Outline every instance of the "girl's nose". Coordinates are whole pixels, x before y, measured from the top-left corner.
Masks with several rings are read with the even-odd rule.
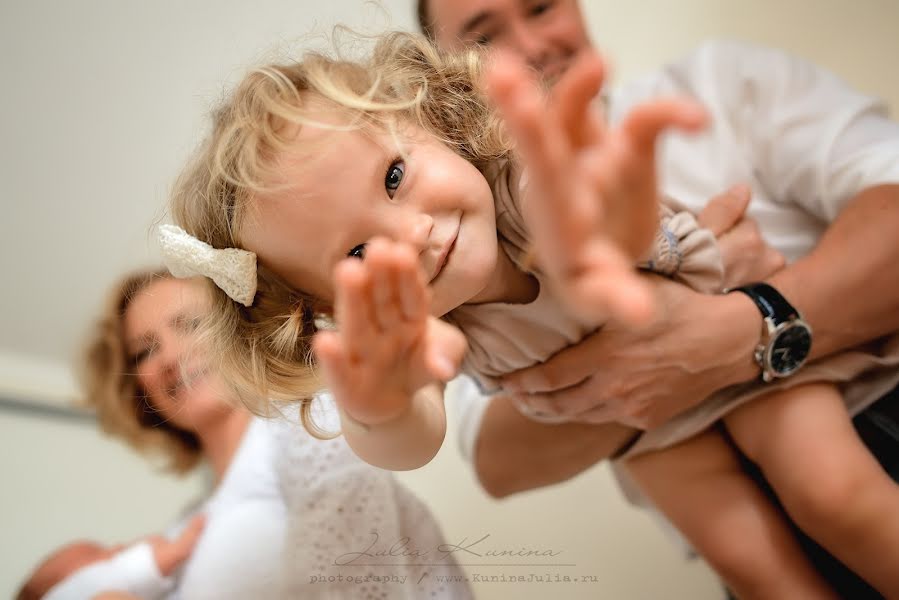
[[[434,222],[432,217],[423,213],[419,213],[410,218],[405,225],[403,235],[401,241],[408,243],[420,254],[428,248],[428,243]]]

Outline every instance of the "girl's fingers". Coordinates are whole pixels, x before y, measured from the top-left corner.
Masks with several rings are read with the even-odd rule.
[[[557,112],[560,124],[571,145],[575,148],[600,142],[604,129],[601,115],[595,105],[605,77],[605,64],[596,52],[584,52],[560,79],[553,90],[553,109]]]
[[[698,103],[688,100],[671,98],[655,100],[638,106],[629,113],[622,124],[621,129],[629,138],[634,147],[643,152],[652,152],[657,138],[663,131],[669,128],[674,128],[690,131],[696,131],[703,127],[707,119],[707,113]]]
[[[347,375],[352,372],[346,362],[342,349],[340,336],[337,332],[329,331],[321,331],[316,334],[313,340],[313,350],[324,375],[329,388],[335,393],[335,397],[342,398],[341,392],[348,382]]]
[[[556,117],[547,111],[547,104],[544,94],[534,79],[533,75],[519,58],[507,53],[497,52],[486,74],[488,92],[503,118],[508,131],[515,141],[517,150],[531,172],[531,177],[552,180],[560,177],[566,153],[561,128]]]
[[[400,271],[398,281],[398,292],[403,318],[408,321],[419,323],[426,319],[429,313],[430,301],[430,294],[424,274],[416,258],[412,256]]]
[[[427,332],[427,352],[425,358],[425,368],[435,379],[445,382],[455,377],[458,372],[467,347],[466,337],[457,328],[437,318],[429,317]]]
[[[575,309],[584,317],[601,320],[611,316],[631,326],[639,326],[647,324],[655,315],[655,301],[649,288],[628,259],[616,246],[607,242],[595,240],[585,252],[585,263],[583,271],[570,282],[571,301]]]
[[[370,273],[358,259],[344,259],[335,270],[335,316],[338,328],[345,343],[349,357],[353,359],[370,355],[370,350],[377,341],[380,333],[377,329],[372,297]]]
[[[551,272],[566,273],[576,269],[582,261],[581,253],[585,244],[596,231],[597,225],[595,218],[589,218],[585,213],[585,203],[596,204],[595,196],[581,186],[571,186],[564,201],[549,203],[533,202],[528,208],[532,232],[536,251],[541,263]]]
[[[404,255],[404,248],[392,245],[385,240],[374,240],[368,245],[364,265],[369,272],[372,279],[373,312],[378,326],[382,333],[389,335],[399,326],[402,320],[402,309],[400,303],[398,287],[400,255]]]

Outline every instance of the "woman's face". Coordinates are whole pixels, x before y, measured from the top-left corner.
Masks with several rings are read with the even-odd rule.
[[[204,356],[194,343],[196,329],[207,306],[205,294],[196,281],[165,278],[152,282],[137,293],[126,310],[124,317],[125,348],[131,364],[135,366],[139,386],[146,396],[153,409],[159,412],[164,420],[186,431],[200,432],[207,426],[234,410],[223,401],[223,388],[219,379],[210,373]]]

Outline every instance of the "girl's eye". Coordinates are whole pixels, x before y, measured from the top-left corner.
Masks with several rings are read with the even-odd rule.
[[[351,258],[356,258],[361,260],[364,259],[364,253],[366,244],[360,244],[351,249],[346,255]]]
[[[394,193],[399,186],[403,179],[405,170],[405,164],[400,160],[396,160],[391,164],[387,170],[385,178],[385,187],[388,192],[388,195],[392,198]]]

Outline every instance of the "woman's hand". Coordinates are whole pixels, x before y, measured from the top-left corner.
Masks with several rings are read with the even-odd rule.
[[[449,380],[456,374],[466,347],[464,336],[457,329],[429,315],[430,294],[417,257],[411,247],[381,239],[367,244],[365,260],[347,259],[339,264],[335,272],[335,317],[338,330],[321,332],[315,338],[314,349],[337,403],[350,418],[365,425],[378,425],[395,419],[408,410],[415,393],[429,383]]]
[[[608,128],[594,101],[603,83],[604,69],[600,58],[591,52],[578,60],[562,77],[547,100],[521,60],[509,55],[497,55],[488,73],[488,89],[514,139],[529,181],[523,209],[541,268],[555,281],[574,310],[587,319],[606,320],[610,315],[630,324],[645,324],[653,314],[653,297],[633,266],[650,245],[658,227],[658,192],[655,169],[655,139],[669,128],[697,130],[705,123],[705,111],[693,101],[660,98],[636,107],[618,127]]]

